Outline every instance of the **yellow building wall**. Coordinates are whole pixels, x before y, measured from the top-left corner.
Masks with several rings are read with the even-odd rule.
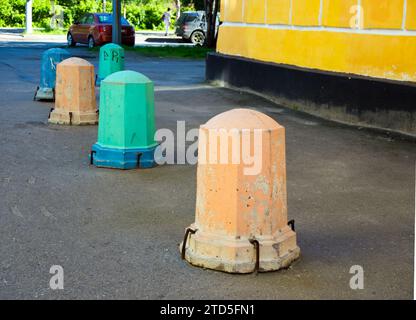
[[[320,5],[321,0],[292,0],[292,25],[309,26],[315,26],[319,25]]]
[[[265,0],[244,0],[244,22],[251,23],[265,23],[265,17],[266,13],[265,4]]]
[[[243,10],[243,4],[241,0],[226,0],[220,2],[221,4],[220,13],[221,11],[221,18],[223,21],[236,22],[241,22],[243,18],[242,16]]]
[[[405,0],[360,0],[363,22],[360,30],[351,28],[350,22],[356,12],[351,8],[359,4],[358,0],[222,0],[223,4],[221,15],[224,23],[220,28],[217,47],[219,53],[244,57],[258,60],[321,70],[361,75],[378,78],[416,82],[416,0],[407,0],[406,17],[403,16]],[[229,10],[236,7],[244,5],[244,16],[237,20],[236,10]],[[402,30],[403,25],[408,30]]]
[[[404,0],[361,0],[362,9],[363,15],[363,20],[364,28],[391,29],[401,29],[402,25],[403,17],[403,12]]]
[[[266,14],[267,14],[266,21],[269,24],[289,24],[291,1],[292,0],[266,0],[266,9],[267,7]]]
[[[267,61],[316,69],[355,74],[390,79],[410,81],[416,81],[416,64],[414,63],[416,54],[416,36],[393,37],[385,35],[366,35],[341,32],[321,32],[293,30],[276,30],[263,28],[223,27],[218,39],[219,52],[231,55],[241,56],[258,60]],[[245,41],[233,41],[235,32],[238,32],[240,38]],[[266,39],[276,39],[273,41],[263,41]],[[257,40],[256,45],[252,43]]]
[[[408,0],[407,3],[406,23],[406,29],[409,30],[416,30],[416,0]]]
[[[323,0],[322,19],[322,25],[332,27],[350,27],[353,16],[358,10],[358,0]]]

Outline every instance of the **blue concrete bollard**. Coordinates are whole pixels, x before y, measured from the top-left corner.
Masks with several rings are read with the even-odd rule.
[[[58,48],[53,48],[47,50],[43,52],[41,62],[41,71],[40,84],[37,89],[34,100],[54,100],[54,93],[56,78],[56,65],[62,61],[66,59],[71,57],[71,54],[66,50]]]

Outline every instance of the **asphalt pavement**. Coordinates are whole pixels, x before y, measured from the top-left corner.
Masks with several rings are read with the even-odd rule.
[[[235,108],[253,108],[269,115],[286,128],[288,213],[290,219],[295,219],[301,258],[288,269],[270,273],[234,275],[194,267],[181,260],[178,248],[186,227],[195,220],[196,165],[165,165],[153,169],[124,171],[96,168],[89,165],[88,154],[97,136],[97,126],[63,126],[47,124],[47,116],[54,103],[32,101],[39,78],[41,53],[55,43],[0,42],[0,299],[320,299],[411,299],[413,295],[413,271],[415,198],[415,142],[389,134],[340,125],[284,108],[260,97],[237,91],[210,86],[204,82],[204,60],[164,59],[142,57],[133,52],[126,52],[126,68],[144,73],[156,83],[156,127],[174,129],[178,120],[185,120],[187,129],[196,128],[218,113]],[[51,265],[61,265],[64,270],[64,290],[51,290],[49,286]],[[352,265],[363,266],[365,278],[363,290],[352,290],[349,285]],[[97,52],[78,47],[69,50],[74,54],[97,64]]]

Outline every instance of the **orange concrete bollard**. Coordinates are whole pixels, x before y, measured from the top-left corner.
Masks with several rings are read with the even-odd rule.
[[[94,78],[95,78],[94,66],[87,61],[80,58],[73,57],[65,60],[58,64],[56,74],[55,103],[55,107],[51,113],[49,119],[49,123],[78,125],[89,124],[96,124],[98,121],[98,117],[95,94]]]
[[[250,273],[254,271],[271,271],[287,267],[300,255],[300,250],[296,243],[296,235],[294,231],[294,220],[288,224],[287,217],[285,140],[285,129],[268,116],[256,111],[245,109],[235,109],[215,116],[199,129],[197,182],[196,220],[186,231],[185,237],[180,246],[182,257],[193,265],[233,273]],[[259,159],[251,164],[243,159],[250,159],[249,155]],[[236,150],[240,150],[236,157]]]

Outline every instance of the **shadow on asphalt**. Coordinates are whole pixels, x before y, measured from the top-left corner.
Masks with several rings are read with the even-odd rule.
[[[144,41],[146,42],[155,43],[188,43],[188,42],[180,38],[173,38],[161,37],[159,38],[148,38]]]
[[[0,34],[2,33],[6,33],[21,34],[24,30],[25,29],[11,28],[1,28],[0,30]]]

